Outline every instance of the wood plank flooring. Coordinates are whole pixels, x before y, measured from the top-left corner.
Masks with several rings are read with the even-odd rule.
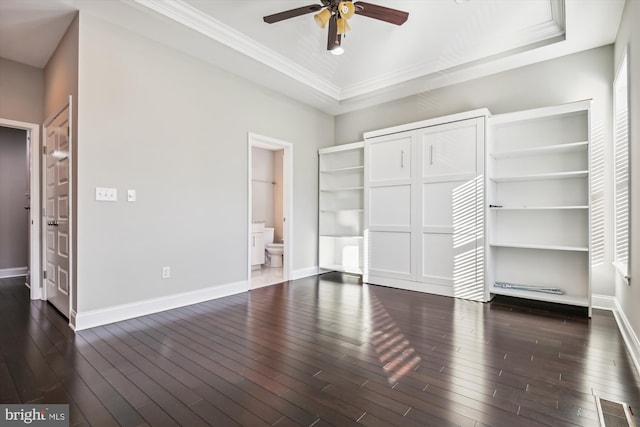
[[[351,276],[328,274],[255,290],[250,292],[74,333],[59,313],[43,301],[30,301],[22,279],[0,279],[0,403],[69,403],[72,425],[83,426],[332,426],[599,426],[594,393],[608,400],[621,401],[640,411],[640,382],[611,313],[594,309],[593,318],[539,309],[523,308],[508,302],[478,303],[376,286],[362,285]]]

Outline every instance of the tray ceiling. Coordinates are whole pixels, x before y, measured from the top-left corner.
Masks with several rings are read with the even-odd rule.
[[[43,67],[52,51],[51,42],[70,21],[70,11],[79,9],[186,52],[257,83],[333,114],[337,114],[493,73],[612,43],[615,38],[625,0],[368,0],[373,3],[409,12],[409,19],[404,25],[398,26],[356,15],[349,20],[351,30],[343,39],[344,55],[335,56],[326,51],[327,30],[317,27],[311,13],[274,24],[263,23],[262,16],[314,3],[311,0],[48,0],[46,9],[39,0],[0,0],[0,56],[39,67]],[[19,34],[45,22],[54,37],[48,36],[38,44],[37,37],[28,38],[32,44],[25,47]]]

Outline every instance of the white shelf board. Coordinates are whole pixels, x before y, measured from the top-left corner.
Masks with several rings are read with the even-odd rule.
[[[363,235],[347,234],[326,234],[320,233],[320,237],[332,238],[349,239],[363,239]]]
[[[364,187],[344,187],[344,188],[324,189],[320,189],[321,192],[332,192],[351,191],[360,191],[364,189]]]
[[[549,250],[562,251],[585,252],[589,251],[589,247],[572,246],[550,245],[534,244],[518,243],[496,242],[491,242],[489,246],[496,247],[524,249]]]
[[[555,303],[587,307],[589,306],[588,297],[581,298],[581,297],[570,296],[563,294],[562,295],[550,294],[540,292],[511,289],[507,289],[496,287],[492,285],[489,290],[492,294],[523,298]]]
[[[585,141],[580,142],[561,144],[536,147],[514,150],[503,151],[491,153],[491,156],[496,159],[532,156],[539,155],[554,154],[566,152],[573,152],[586,151],[588,147],[588,142]]]
[[[348,212],[356,212],[363,213],[364,211],[364,209],[320,209],[320,212],[323,213],[329,213]]]
[[[569,172],[543,173],[543,174],[520,175],[512,176],[494,177],[490,179],[497,183],[506,182],[512,182],[533,181],[546,180],[567,179],[580,178],[584,178],[588,176],[588,171],[571,171]]]
[[[359,171],[364,169],[364,165],[357,165],[359,166],[346,167],[342,168],[330,169],[320,170],[321,173],[332,174],[344,173],[348,172]]]
[[[363,274],[363,272],[362,268],[355,266],[348,266],[337,264],[330,264],[328,265],[319,265],[320,269],[347,273],[356,274]]]
[[[584,205],[577,205],[573,206],[511,206],[495,207],[491,207],[488,209],[497,211],[504,210],[588,210],[590,206]]]

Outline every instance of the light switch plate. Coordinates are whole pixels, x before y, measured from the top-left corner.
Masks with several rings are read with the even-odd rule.
[[[117,189],[115,188],[96,187],[96,192],[95,197],[97,201],[117,201]]]
[[[128,189],[127,192],[127,201],[130,202],[135,202],[136,200],[136,190],[132,189]]]

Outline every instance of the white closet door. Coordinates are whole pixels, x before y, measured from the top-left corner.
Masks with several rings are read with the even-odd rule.
[[[419,281],[443,289],[443,293],[462,298],[478,300],[484,300],[483,274],[478,273],[478,263],[482,264],[482,221],[478,220],[482,213],[482,180],[478,176],[483,163],[478,158],[478,145],[483,143],[483,119],[473,119],[464,121],[430,127],[421,131],[419,139],[422,160],[420,178],[421,193],[420,214],[421,220],[415,231],[421,251]]]
[[[405,134],[394,135],[376,138],[371,140],[368,146],[366,163],[369,165],[368,172],[368,181],[372,184],[389,185],[397,181],[401,182],[410,180],[411,176],[411,153],[412,137],[410,133],[403,133]]]
[[[414,139],[412,131],[400,134],[384,136],[369,140],[365,147],[365,172],[367,176],[365,190],[365,208],[368,246],[368,275],[412,280],[412,248],[411,225],[412,193],[411,176],[412,146]]]
[[[422,154],[423,178],[433,177],[437,181],[441,181],[445,176],[454,179],[464,179],[470,174],[475,176],[476,164],[476,128],[475,119],[436,126],[425,129],[421,135],[422,147]]]

